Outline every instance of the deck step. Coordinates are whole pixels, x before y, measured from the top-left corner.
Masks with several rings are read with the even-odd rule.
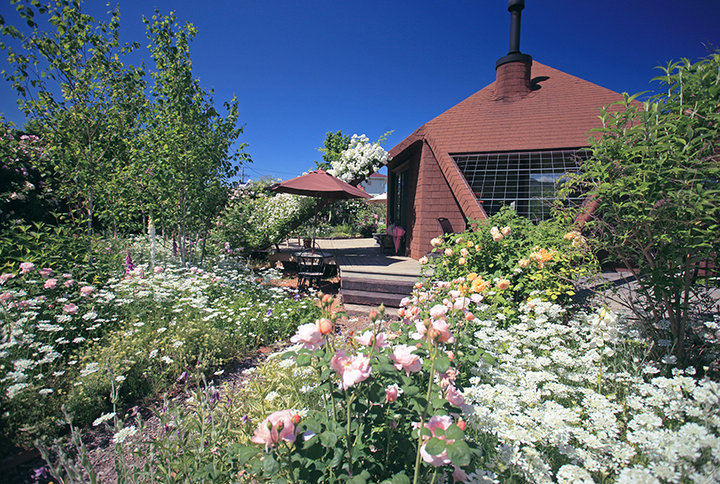
[[[402,299],[409,296],[409,293],[405,294],[356,290],[340,289],[344,304],[351,304],[371,306],[377,306],[381,304],[390,307],[399,307]]]
[[[344,311],[347,315],[351,317],[362,316],[366,316],[373,310],[377,310],[379,305],[362,305],[356,304],[344,303],[343,306]],[[385,317],[386,320],[390,319],[394,319],[398,318],[398,309],[390,306],[386,306]]]
[[[360,277],[353,277],[344,272],[341,278],[341,286],[342,290],[385,293],[410,295],[416,280],[415,278],[406,278],[402,279],[385,277],[381,278],[370,278],[366,276]]]

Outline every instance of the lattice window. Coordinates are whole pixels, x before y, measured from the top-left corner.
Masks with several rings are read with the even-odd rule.
[[[511,205],[519,214],[534,220],[545,219],[549,217],[558,184],[568,172],[578,171],[579,161],[589,158],[590,153],[587,149],[565,149],[560,150],[486,153],[456,154],[452,156],[488,215],[492,215],[498,212],[503,205]]]

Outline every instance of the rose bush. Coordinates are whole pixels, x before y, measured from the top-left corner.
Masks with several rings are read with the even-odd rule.
[[[465,439],[461,414],[464,402],[453,383],[456,374],[445,348],[453,342],[451,329],[442,311],[431,318],[392,323],[387,328],[377,315],[371,329],[346,341],[321,330],[335,316],[328,314],[313,325],[300,326],[292,341],[302,345],[284,356],[297,359],[297,365],[311,367],[320,382],[312,391],[323,404],[322,410],[307,413],[293,425],[294,434],[281,445],[267,445],[276,423],[265,420],[257,426],[252,442],[266,444],[265,452],[249,463],[248,471],[255,478],[286,479],[291,482],[302,482],[343,479],[353,482],[378,482],[388,479],[398,482],[423,481],[440,472],[446,472],[459,482],[467,479],[464,467],[469,465],[475,452]],[[299,415],[295,409],[284,409],[282,416]],[[333,300],[324,298],[323,309],[329,310]]]
[[[482,281],[495,288],[501,306],[510,301],[521,302],[531,295],[553,301],[566,302],[575,294],[574,282],[580,277],[594,274],[597,269],[597,262],[581,234],[576,231],[569,231],[557,221],[548,220],[535,224],[523,217],[519,216],[511,208],[505,208],[487,220],[471,223],[477,226],[477,230],[470,230],[462,234],[455,234],[431,240],[432,253],[441,252],[445,257],[436,258],[423,266],[433,280],[448,281],[473,274],[477,285]]]

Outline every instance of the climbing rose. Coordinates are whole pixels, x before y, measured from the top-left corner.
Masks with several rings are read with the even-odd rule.
[[[50,278],[45,281],[44,286],[45,289],[53,289],[56,287],[58,280],[54,278]]]
[[[94,287],[92,286],[82,286],[80,290],[82,296],[88,296],[94,291]]]
[[[442,245],[443,243],[443,242],[442,238],[437,237],[432,239],[431,239],[430,243],[432,247],[438,247]]]
[[[504,290],[509,288],[510,284],[510,281],[506,279],[500,279],[497,284],[497,288],[500,290]]]
[[[1,275],[0,276],[0,285],[4,284],[6,281],[16,276],[12,273],[5,273]]]
[[[369,377],[371,372],[370,361],[368,357],[362,354],[358,354],[353,356],[348,356],[344,350],[338,350],[331,360],[330,365],[339,375],[341,379],[338,387],[344,390],[356,384],[365,380]]]
[[[508,226],[504,227],[501,230],[502,235],[507,236],[511,233],[511,228]]]
[[[429,261],[427,257],[426,256],[422,256],[418,261],[421,265],[426,265],[428,262]]]
[[[251,439],[252,442],[264,445],[267,453],[274,445],[284,439],[292,444],[295,440],[295,427],[294,420],[296,413],[292,410],[281,410],[273,413],[260,423]]]
[[[296,343],[302,343],[306,349],[314,350],[324,345],[324,336],[319,330],[317,323],[308,323],[298,326],[296,334],[291,338],[291,342]]]

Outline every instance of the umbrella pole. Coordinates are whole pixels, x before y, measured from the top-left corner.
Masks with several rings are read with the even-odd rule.
[[[317,207],[314,215],[313,234],[311,252],[313,255],[315,252],[316,239],[317,219]]]
[[[314,220],[313,232],[312,247],[312,254],[316,253],[315,252],[316,240],[316,235],[317,215],[315,215]]]

